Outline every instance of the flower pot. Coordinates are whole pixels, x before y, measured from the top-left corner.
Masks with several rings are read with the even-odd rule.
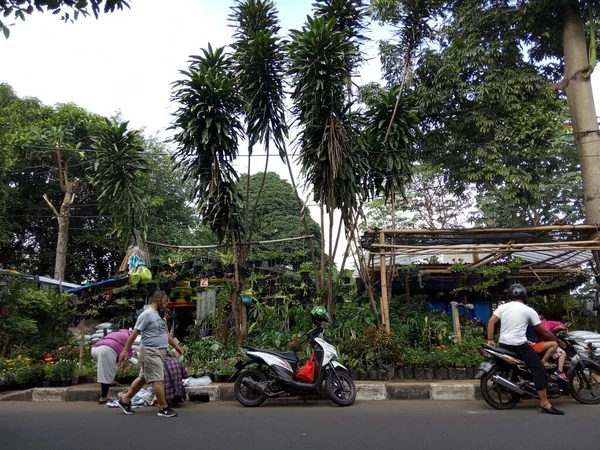
[[[404,373],[402,367],[397,367],[395,371],[395,378],[398,379],[403,379],[404,377]]]
[[[473,379],[475,378],[476,368],[472,367],[467,367],[466,370],[466,378],[469,379]]]
[[[309,282],[310,280],[310,272],[306,271],[302,271],[301,273],[300,271],[301,278],[303,282]]]
[[[60,385],[64,387],[73,385],[71,380],[62,380],[60,384]]]
[[[214,276],[214,269],[208,269],[206,270],[205,271],[205,276],[206,278],[210,278]]]
[[[425,369],[424,367],[424,378],[430,380],[434,378],[434,369],[430,367],[426,367]]]
[[[414,378],[420,380],[424,379],[425,377],[425,372],[423,367],[418,367],[414,369]]]
[[[370,370],[367,372],[368,378],[366,379],[371,380],[377,380],[378,376],[378,371],[374,369],[372,370]]]
[[[51,387],[52,383],[50,380],[44,380],[42,384],[42,385],[44,388],[49,387]]]
[[[415,375],[414,373],[414,369],[412,367],[408,367],[408,366],[403,368],[403,374],[405,379],[413,379]]]
[[[190,288],[196,288],[198,286],[198,282],[196,280],[192,280],[191,282],[190,280]]]
[[[150,264],[152,267],[156,267],[160,266],[160,260],[158,259],[150,259]]]
[[[436,371],[435,376],[436,374],[436,379],[442,380],[446,380],[449,379],[449,373],[448,368],[444,368],[437,368]]]
[[[458,378],[457,368],[452,367],[448,369],[449,373],[449,379],[453,380],[457,380]]]
[[[510,268],[510,271],[511,275],[519,275],[520,273],[520,268],[516,267],[512,267],[514,268]]]
[[[234,271],[234,266],[232,265],[226,265],[223,267],[223,271],[226,273],[233,273]]]
[[[183,263],[183,269],[191,269],[193,268],[194,262],[192,261],[187,261]]]
[[[460,380],[465,380],[467,379],[466,372],[466,368],[458,368],[456,369],[457,375],[457,379]]]

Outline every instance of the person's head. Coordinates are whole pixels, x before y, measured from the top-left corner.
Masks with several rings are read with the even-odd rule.
[[[168,302],[168,296],[164,291],[158,290],[154,292],[151,301],[151,306],[155,309],[160,313],[161,317],[164,317],[166,306]]]
[[[509,287],[508,292],[508,296],[510,300],[520,301],[526,304],[528,299],[527,291],[523,285],[519,284],[514,284]]]
[[[541,314],[539,314],[539,319],[541,320],[545,320],[545,317]]]

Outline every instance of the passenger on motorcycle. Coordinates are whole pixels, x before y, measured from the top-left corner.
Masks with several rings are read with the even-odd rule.
[[[550,332],[555,335],[561,331],[568,331],[568,329],[562,322],[547,320],[540,313],[539,317],[543,326]],[[558,369],[556,372],[557,375],[564,380],[568,379],[567,378],[563,371],[567,355],[565,351],[560,348],[558,348],[552,356],[557,360],[558,365]]]
[[[542,326],[538,314],[531,308],[526,305],[528,296],[525,288],[519,284],[515,284],[509,287],[508,296],[512,300],[500,306],[494,312],[488,323],[488,345],[496,346],[493,338],[495,325],[499,321],[501,322],[499,343],[501,347],[516,353],[527,366],[531,373],[540,401],[539,411],[556,415],[565,415],[564,411],[559,410],[552,406],[548,400],[547,393],[547,380],[545,367],[537,354],[528,343],[526,332],[527,327],[530,323],[545,341],[557,341],[557,338]]]

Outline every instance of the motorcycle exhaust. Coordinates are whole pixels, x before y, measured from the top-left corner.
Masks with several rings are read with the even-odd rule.
[[[494,375],[490,378],[496,383],[520,395],[524,395],[525,391],[515,384],[508,380],[498,375]]]
[[[264,395],[266,387],[259,383],[253,380],[248,378],[244,378],[242,381],[242,385],[243,385],[254,391],[260,395]]]

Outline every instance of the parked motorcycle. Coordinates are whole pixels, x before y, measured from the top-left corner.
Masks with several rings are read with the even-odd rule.
[[[315,328],[302,337],[311,345],[315,356],[314,381],[310,382],[300,381],[296,376],[298,364],[298,358],[295,352],[282,352],[245,346],[247,359],[237,362],[237,371],[232,378],[237,377],[234,387],[234,394],[239,403],[247,407],[259,406],[268,398],[291,396],[317,395],[330,398],[334,403],[340,406],[351,406],[356,399],[356,387],[347,370],[342,364],[337,361],[339,356],[336,348],[323,339],[324,330],[322,324],[331,320],[329,314],[324,307],[315,307],[311,314]],[[253,367],[245,370],[249,366]]]
[[[487,404],[496,409],[510,409],[514,407],[523,399],[539,398],[531,374],[524,362],[520,360],[515,353],[505,349],[484,344],[478,352],[487,359],[479,367],[476,378],[481,379],[480,383],[482,395]],[[564,343],[564,349],[567,354],[564,370],[566,380],[555,374],[555,369],[547,369],[548,381],[547,394],[549,398],[557,398],[561,396],[570,395],[581,404],[600,404],[600,365],[586,356],[578,353],[575,347],[576,341],[568,336],[567,332],[562,331],[556,334],[560,342]]]

